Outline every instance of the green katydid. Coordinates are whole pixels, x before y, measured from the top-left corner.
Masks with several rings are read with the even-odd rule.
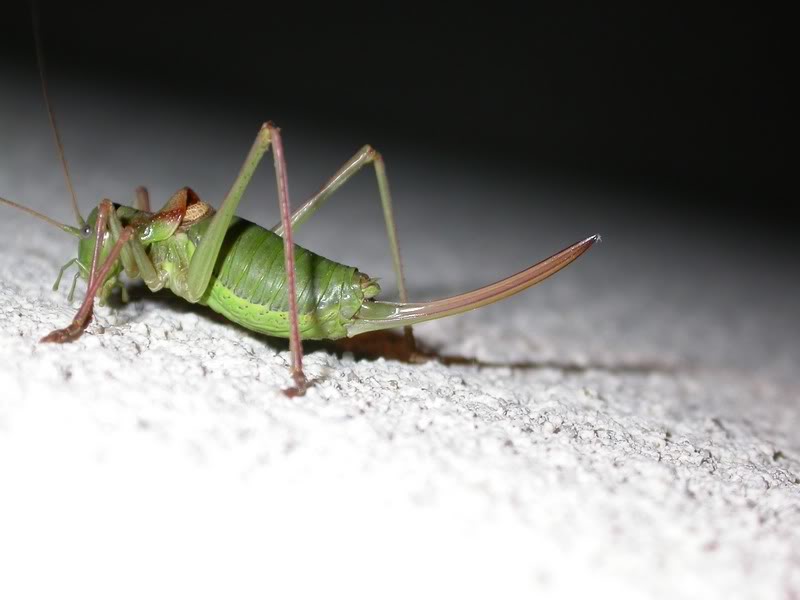
[[[293,387],[286,393],[303,395],[308,385],[303,371],[301,340],[336,339],[389,328],[406,327],[406,341],[413,351],[411,325],[479,308],[517,293],[556,273],[589,249],[600,236],[591,236],[510,277],[474,291],[431,302],[410,303],[408,299],[385,166],[381,155],[368,145],[361,149],[312,197],[293,213],[290,209],[286,163],[279,129],[269,122],[262,125],[240,171],[218,211],[186,187],[176,193],[159,212],[151,213],[149,197],[144,187],[137,190],[135,207],[121,206],[104,199],[85,221],[80,213],[46,88],[40,45],[36,39],[44,97],[79,227],[71,227],[2,197],[0,203],[19,208],[79,238],[78,255],[61,268],[55,289],[67,267],[77,265],[72,290],[79,275],[88,281],[86,296],[71,325],[48,334],[40,341],[61,343],[78,339],[91,320],[95,296],[104,302],[118,286],[126,296],[120,276],[123,271],[130,278],[141,278],[151,291],[166,288],[189,302],[206,305],[228,319],[255,332],[289,339]],[[324,258],[292,243],[292,232],[305,222],[332,194],[365,165],[372,164],[375,170],[401,302],[375,300],[380,288],[376,281],[357,269]],[[273,152],[281,220],[270,230],[235,216],[239,202],[262,157],[271,148]]]

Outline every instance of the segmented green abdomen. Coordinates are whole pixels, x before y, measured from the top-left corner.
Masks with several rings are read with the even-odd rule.
[[[275,233],[242,219],[238,219],[231,224],[213,272],[210,288],[202,302],[229,319],[255,331],[279,337],[288,337],[289,331],[287,282],[284,264],[283,239]],[[364,300],[361,274],[357,269],[328,260],[299,246],[295,246],[296,280],[301,336],[305,339],[336,339],[347,335],[344,325],[350,322]]]

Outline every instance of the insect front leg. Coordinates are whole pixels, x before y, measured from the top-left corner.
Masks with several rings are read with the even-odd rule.
[[[266,151],[272,146],[282,224],[286,233],[284,237],[284,258],[289,306],[291,370],[295,386],[285,392],[289,395],[303,395],[308,385],[302,366],[302,347],[300,338],[296,291],[296,279],[286,165],[280,131],[271,123],[265,123],[261,128],[236,179],[218,211],[213,218],[190,262],[186,298],[191,302],[197,302],[205,293],[226,234],[242,196],[253,174]]]
[[[369,145],[365,145],[330,178],[319,192],[309,199],[292,214],[291,223],[294,231],[305,222],[343,185],[366,165],[372,164],[375,170],[384,217],[398,290],[401,302],[408,302],[408,297],[394,216],[393,205],[384,161],[380,153]],[[416,345],[411,325],[404,328],[407,350],[412,357],[416,351]],[[282,236],[284,228],[282,223],[278,223],[271,230]]]
[[[93,256],[87,292],[83,302],[71,324],[65,328],[53,331],[39,341],[44,342],[64,343],[75,340],[80,336],[90,321],[93,313],[94,298],[108,276],[111,270],[118,259],[124,246],[134,234],[134,230],[130,227],[125,227],[120,233],[109,255],[101,267],[99,265],[99,257],[110,214],[114,212],[113,206],[110,201],[105,200],[100,204],[96,226],[95,248]]]

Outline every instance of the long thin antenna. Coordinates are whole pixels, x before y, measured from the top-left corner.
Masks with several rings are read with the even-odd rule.
[[[61,230],[77,237],[81,237],[81,230],[76,228],[59,222],[39,212],[7,199],[0,197],[0,204],[4,204],[21,210],[46,222],[61,229]]]
[[[43,94],[56,144],[67,186],[69,190],[71,197],[73,211],[78,221],[79,227],[83,228],[86,224],[79,211],[77,198],[70,175],[59,131],[56,122],[55,115],[50,102],[46,81],[44,57],[40,35],[40,31],[38,9],[38,4],[36,0],[32,0],[31,5],[33,26],[39,72]]]

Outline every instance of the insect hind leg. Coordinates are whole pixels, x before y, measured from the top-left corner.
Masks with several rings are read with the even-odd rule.
[[[284,264],[287,277],[287,288],[289,305],[291,372],[295,386],[285,391],[289,396],[303,395],[308,387],[302,364],[302,348],[299,330],[299,321],[297,305],[295,268],[286,164],[280,131],[274,124],[267,122],[262,125],[239,173],[221,206],[212,219],[190,262],[189,268],[186,300],[197,303],[206,291],[210,281],[213,267],[216,262],[226,234],[242,196],[253,174],[267,150],[272,146],[282,224],[286,231],[284,238]]]

